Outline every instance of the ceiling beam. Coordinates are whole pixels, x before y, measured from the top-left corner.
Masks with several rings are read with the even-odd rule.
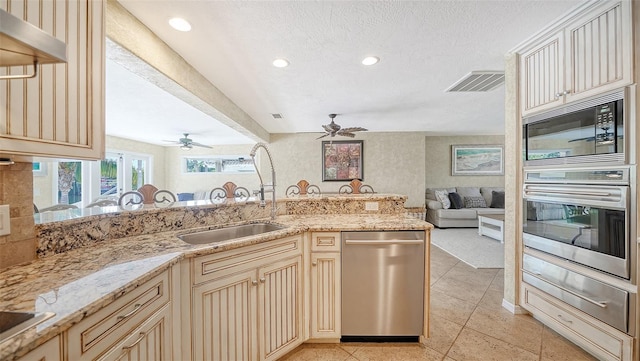
[[[259,124],[209,81],[183,58],[115,0],[108,0],[106,7],[106,35],[112,41],[107,41],[108,55],[110,59],[161,88],[192,106],[242,134],[257,141],[269,142],[270,134]]]

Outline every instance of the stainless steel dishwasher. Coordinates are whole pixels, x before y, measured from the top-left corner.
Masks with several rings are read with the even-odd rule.
[[[369,231],[365,232],[342,232],[342,342],[355,341],[362,342],[371,341],[418,341],[418,337],[422,334],[424,305],[425,243],[425,231]]]

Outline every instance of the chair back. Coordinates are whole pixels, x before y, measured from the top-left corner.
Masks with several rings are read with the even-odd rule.
[[[154,202],[154,195],[158,190],[158,188],[150,184],[144,184],[144,185],[137,189],[140,194],[142,194],[143,202],[145,204],[153,204]]]
[[[118,205],[118,202],[114,200],[107,199],[103,199],[101,200],[97,200],[93,202],[86,206],[86,208],[99,207],[115,206]]]
[[[40,209],[39,212],[40,213],[52,211],[66,210],[69,209],[77,209],[79,208],[75,205],[65,204],[57,204],[52,206]]]

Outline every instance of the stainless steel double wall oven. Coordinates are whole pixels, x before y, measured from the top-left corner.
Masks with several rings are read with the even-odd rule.
[[[631,133],[624,121],[626,97],[630,90],[626,88],[524,120],[524,134],[523,241],[525,248],[522,269],[522,280],[561,300],[626,333],[634,335],[636,287],[636,215],[636,166],[630,163],[625,151]]]

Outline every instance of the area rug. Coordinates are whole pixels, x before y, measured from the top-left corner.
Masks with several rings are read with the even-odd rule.
[[[504,245],[497,240],[484,236],[479,236],[477,228],[456,228],[442,229],[434,228],[431,233],[431,244],[436,246],[441,249],[475,268],[504,268]]]

